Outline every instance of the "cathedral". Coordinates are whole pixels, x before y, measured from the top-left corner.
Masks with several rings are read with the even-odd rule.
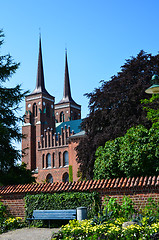
[[[78,168],[79,166],[76,160],[76,151],[75,149],[82,137],[84,137],[84,133],[80,127],[82,121],[81,116],[81,106],[74,101],[71,95],[71,92],[68,67],[67,51],[65,55],[65,67],[64,84],[63,97],[60,102],[55,104],[55,97],[51,95],[48,92],[45,87],[43,64],[42,58],[41,37],[39,40],[39,47],[38,64],[36,86],[33,92],[25,97],[26,109],[24,119],[24,123],[22,127],[22,132],[25,137],[22,141],[22,150],[24,154],[22,158],[22,162],[26,163],[28,168],[33,172],[37,182],[59,182],[78,181]]]

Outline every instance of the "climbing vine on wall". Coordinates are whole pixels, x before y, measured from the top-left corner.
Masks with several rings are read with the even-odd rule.
[[[68,192],[64,193],[63,191],[63,193],[43,194],[45,193],[33,195],[26,195],[25,199],[25,203],[26,217],[28,217],[32,216],[33,210],[37,209],[39,210],[43,210],[64,209],[75,209],[82,206],[87,207],[88,213],[88,218],[92,217],[98,212],[99,208],[100,201],[99,198],[99,194],[96,192],[90,192],[92,193],[86,192]]]

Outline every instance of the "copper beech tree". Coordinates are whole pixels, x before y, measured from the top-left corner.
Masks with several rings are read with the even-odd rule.
[[[152,56],[152,54],[148,54],[141,50],[138,55],[127,60],[116,75],[112,76],[110,81],[103,81],[100,87],[96,88],[93,92],[85,95],[89,98],[89,116],[82,122],[82,127],[86,134],[86,137],[81,140],[77,148],[77,160],[80,164],[80,171],[82,179],[92,179],[95,159],[95,152],[99,146],[104,146],[106,142],[122,136],[131,128],[141,124],[148,129],[153,125],[146,117],[146,112],[143,108],[141,101],[141,99],[149,98],[149,95],[144,92],[151,84],[150,82],[153,74],[159,74],[159,54]]]

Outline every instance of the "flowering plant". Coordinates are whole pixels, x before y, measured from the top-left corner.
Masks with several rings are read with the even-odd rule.
[[[18,217],[14,218],[12,217],[7,218],[1,225],[0,232],[1,233],[6,232],[6,231],[14,229],[21,228],[25,226],[25,224],[22,219],[23,218]]]
[[[119,240],[147,240],[151,239],[152,235],[158,232],[159,232],[159,222],[155,223],[154,222],[151,226],[145,225],[146,226],[141,226],[137,224],[128,226],[126,227],[122,227],[122,224],[124,220],[124,218],[120,218],[122,219],[116,219],[114,223],[106,222],[102,224],[97,225],[99,224],[93,225],[91,224],[91,220],[87,220],[79,221],[75,220],[71,221],[67,225],[63,226],[59,232],[56,236],[53,236],[52,240],[97,240],[101,239],[112,240],[118,239]]]

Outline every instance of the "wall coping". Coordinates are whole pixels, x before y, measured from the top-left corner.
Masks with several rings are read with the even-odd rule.
[[[159,186],[159,175],[157,176],[144,177],[120,178],[109,179],[97,180],[90,180],[84,181],[70,182],[62,183],[64,182],[48,183],[42,183],[28,184],[20,185],[22,184],[16,185],[0,186],[0,195],[17,194],[21,194],[28,193],[32,194],[43,193],[66,192],[71,191],[81,191],[108,190],[122,189],[141,188],[146,188],[153,187],[158,188]]]

